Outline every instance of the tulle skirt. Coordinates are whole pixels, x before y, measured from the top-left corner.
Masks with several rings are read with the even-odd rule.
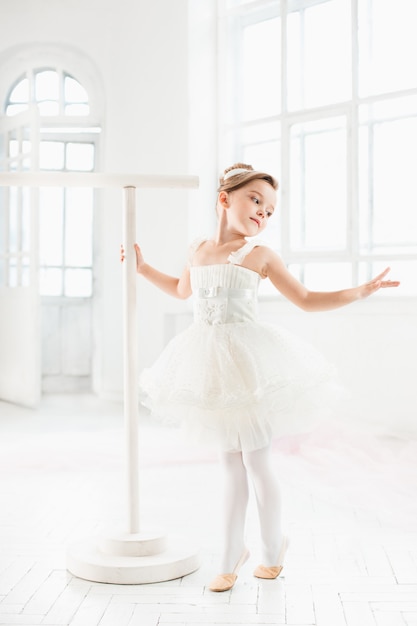
[[[188,438],[198,443],[211,444],[222,450],[254,450],[268,445],[273,437],[310,431],[333,410],[341,394],[334,369],[316,349],[284,329],[264,323],[249,321],[237,323],[211,325],[195,322],[170,342],[152,367],[144,370],[140,379],[140,400],[156,416],[167,422],[182,425]]]

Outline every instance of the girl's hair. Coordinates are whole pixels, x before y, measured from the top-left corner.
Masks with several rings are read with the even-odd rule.
[[[238,189],[253,180],[257,179],[264,180],[272,186],[276,191],[278,188],[278,183],[276,179],[269,174],[263,172],[255,171],[251,165],[241,163],[237,163],[224,170],[224,174],[220,178],[218,192],[225,191],[233,191]],[[228,173],[234,170],[237,172],[227,176]]]

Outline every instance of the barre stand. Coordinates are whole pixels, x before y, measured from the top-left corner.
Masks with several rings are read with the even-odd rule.
[[[197,177],[187,176],[151,176],[95,173],[13,172],[1,172],[0,177],[0,186],[57,187],[78,187],[123,188],[123,239],[125,247],[125,260],[123,264],[123,337],[124,359],[124,410],[126,451],[127,507],[128,511],[126,530],[111,535],[89,538],[67,547],[67,569],[77,577],[95,582],[121,584],[139,584],[160,582],[186,576],[200,567],[200,559],[195,547],[189,545],[187,539],[177,536],[168,537],[158,532],[141,529],[139,519],[139,465],[138,450],[139,430],[138,397],[136,284],[136,259],[134,249],[136,229],[136,188],[195,188],[199,185]]]

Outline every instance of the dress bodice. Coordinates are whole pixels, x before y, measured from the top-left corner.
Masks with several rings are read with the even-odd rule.
[[[194,266],[190,267],[191,285],[194,297],[194,321],[202,322],[210,325],[251,321],[255,320],[257,316],[257,295],[260,279],[259,274],[245,267],[231,263],[210,265]]]

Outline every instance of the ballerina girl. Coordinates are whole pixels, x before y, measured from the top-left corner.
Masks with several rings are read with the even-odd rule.
[[[386,279],[389,267],[369,282],[356,287],[327,292],[310,291],[289,272],[279,255],[256,238],[263,232],[276,208],[278,183],[271,175],[254,170],[250,165],[238,163],[225,170],[220,180],[217,203],[218,225],[213,238],[194,241],[189,252],[189,260],[180,277],[174,277],[160,272],[145,262],[139,245],[135,246],[138,273],[171,296],[183,299],[194,296],[194,320],[190,327],[175,337],[164,350],[154,365],[143,372],[140,381],[144,402],[157,415],[179,421],[194,441],[211,442],[217,447],[223,471],[224,495],[223,550],[218,574],[208,587],[213,591],[226,591],[234,586],[240,568],[250,556],[244,540],[245,521],[249,495],[248,482],[252,480],[259,514],[263,561],[253,572],[258,578],[276,578],[281,572],[288,541],[282,531],[280,491],[271,462],[271,442],[274,437],[290,433],[308,431],[313,426],[309,416],[326,399],[326,389],[331,387],[334,377],[333,368],[311,347],[281,328],[259,322],[257,315],[257,291],[261,280],[268,279],[283,296],[305,311],[325,311],[344,306],[371,295],[380,289],[397,287],[399,282]]]

